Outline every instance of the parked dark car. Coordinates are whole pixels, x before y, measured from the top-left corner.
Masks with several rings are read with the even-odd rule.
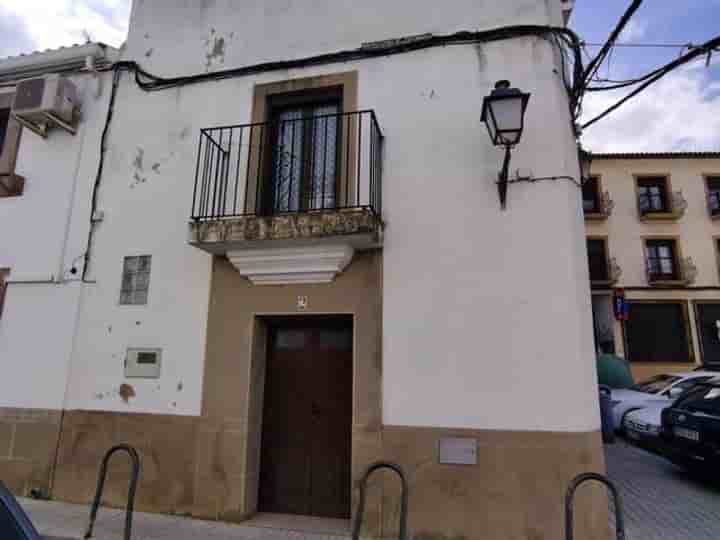
[[[717,476],[720,463],[720,380],[714,379],[710,381],[701,383],[680,397],[673,405],[662,412],[662,435],[664,455],[674,463],[690,470],[699,471]]]

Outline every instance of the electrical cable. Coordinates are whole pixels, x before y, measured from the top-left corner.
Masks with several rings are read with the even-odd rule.
[[[358,48],[323,54],[298,59],[266,62],[238,68],[192,75],[166,78],[149,73],[134,61],[120,61],[97,71],[102,72],[113,71],[113,81],[104,128],[101,136],[99,161],[92,193],[90,224],[86,249],[82,256],[84,260],[81,282],[94,283],[86,279],[88,271],[95,228],[92,218],[96,211],[98,197],[104,166],[108,132],[111,124],[121,72],[132,72],[137,86],[147,92],[159,91],[192,84],[235,78],[279,70],[286,70],[389,56],[443,46],[479,43],[488,43],[508,39],[534,36],[541,37],[554,36],[559,47],[563,65],[563,79],[569,98],[571,113],[577,110],[577,104],[582,94],[582,56],[579,37],[569,28],[535,25],[519,25],[474,32],[464,31],[446,35],[432,35],[400,40],[391,40],[377,44],[366,44]],[[566,79],[566,62],[565,57],[567,48],[573,52],[573,81],[569,84]],[[566,47],[560,46],[560,39]]]
[[[651,85],[658,81],[675,69],[691,61],[696,58],[705,54],[720,46],[720,36],[719,36],[693,49],[686,54],[649,74],[641,78],[638,82],[643,81],[640,85],[627,95],[598,115],[582,125],[582,129],[587,128],[605,117],[617,109]],[[616,87],[629,86],[627,85],[617,85]],[[605,87],[604,89],[613,89]]]
[[[102,133],[100,143],[100,153],[98,167],[92,192],[91,205],[90,224],[86,249],[83,258],[82,282],[89,283],[86,278],[90,261],[90,255],[95,226],[93,222],[93,216],[97,208],[98,193],[104,168],[105,157],[107,146],[107,138],[113,115],[115,103],[121,72],[118,68],[113,73],[113,80],[105,123]]]
[[[262,73],[267,71],[284,70],[387,56],[454,44],[491,42],[518,37],[556,35],[560,36],[573,50],[577,63],[573,88],[576,92],[582,70],[582,61],[578,36],[568,28],[533,25],[520,25],[475,32],[463,31],[447,35],[432,35],[404,41],[389,41],[387,45],[365,45],[358,48],[313,56],[300,59],[268,62],[232,69],[179,77],[165,78],[150,74],[133,61],[123,61],[115,63],[109,69],[134,71],[137,85],[145,91],[155,91],[208,81],[214,81]]]
[[[686,48],[690,49],[694,47],[693,43],[689,42],[682,44],[658,43],[615,43],[613,47],[634,48]],[[599,43],[589,43],[583,41],[580,45],[590,47],[600,47],[604,45]]]
[[[636,11],[641,7],[643,0],[633,0],[632,4],[627,9],[614,29],[611,33],[608,39],[596,56],[589,64],[583,73],[582,79],[585,84],[590,81],[605,59],[608,53]]]

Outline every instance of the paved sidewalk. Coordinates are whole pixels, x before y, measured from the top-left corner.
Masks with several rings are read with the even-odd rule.
[[[606,458],[609,476],[616,484],[623,498],[628,540],[720,540],[720,488],[693,478],[661,457],[620,441],[614,445],[606,445]]]
[[[619,488],[624,501],[628,540],[720,540],[720,487],[713,487],[694,479],[662,458],[619,441],[616,445],[606,446],[606,456],[609,475]],[[261,515],[241,525],[231,525],[170,516],[136,513],[133,528],[133,540],[341,540],[349,540],[348,521]],[[83,535],[89,515],[89,507],[55,502],[43,502],[21,498],[20,503],[28,513],[41,534],[79,540]],[[121,540],[124,526],[124,511],[104,508],[99,511],[94,538],[98,540]]]
[[[133,519],[132,540],[283,540],[348,540],[349,534],[347,522],[342,520],[296,518],[292,516],[259,516],[241,525],[233,525],[169,516],[142,513],[136,512]],[[39,532],[43,535],[79,540],[83,537],[89,516],[89,507],[61,503],[19,499],[20,503],[29,515]],[[122,540],[125,514],[122,510],[100,508],[93,538],[97,540]]]

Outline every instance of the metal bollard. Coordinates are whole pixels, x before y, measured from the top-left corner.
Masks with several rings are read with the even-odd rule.
[[[575,493],[578,487],[582,484],[589,481],[596,481],[604,484],[612,495],[615,507],[616,536],[616,540],[626,540],[625,531],[623,509],[621,499],[618,490],[608,478],[598,473],[586,473],[578,476],[572,480],[565,495],[565,518],[566,540],[574,540],[574,523],[573,506]]]
[[[370,465],[359,482],[360,492],[360,498],[356,517],[353,524],[352,540],[359,540],[364,512],[365,506],[367,481],[372,474],[378,470],[383,469],[393,470],[399,477],[402,485],[400,515],[399,540],[406,540],[407,536],[407,519],[408,497],[408,487],[406,478],[402,469],[399,465],[388,462],[377,462]]]
[[[140,458],[138,452],[132,447],[126,444],[122,444],[113,447],[107,452],[102,461],[95,495],[93,502],[88,527],[84,539],[87,540],[91,538],[103,492],[107,471],[107,466],[110,458],[117,452],[121,451],[125,452],[130,456],[132,463],[132,469],[128,492],[128,498],[126,508],[126,514],[124,536],[124,540],[131,540],[132,519],[135,495],[140,471]]]

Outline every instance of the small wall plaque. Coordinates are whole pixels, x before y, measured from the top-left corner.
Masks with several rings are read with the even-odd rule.
[[[459,438],[449,437],[440,439],[438,445],[438,460],[440,464],[463,465],[477,465],[477,440],[470,438]]]

